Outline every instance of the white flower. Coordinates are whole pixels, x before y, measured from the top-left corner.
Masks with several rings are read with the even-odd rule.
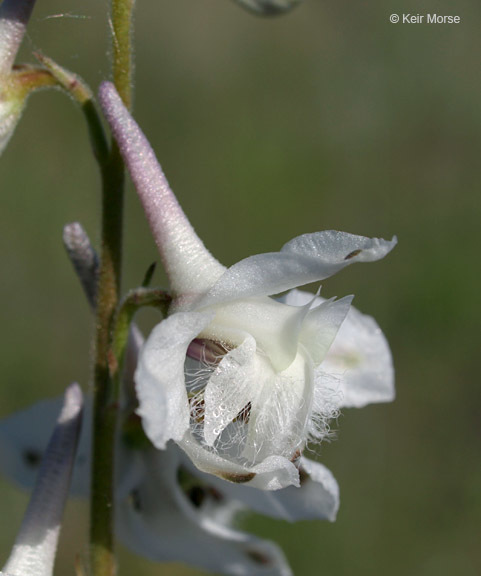
[[[291,488],[275,492],[260,491],[233,484],[203,473],[196,469],[181,449],[171,443],[166,451],[159,451],[142,442],[127,442],[123,433],[117,443],[116,500],[116,527],[118,537],[133,551],[154,561],[182,561],[224,574],[269,576],[291,574],[281,551],[273,544],[232,529],[232,524],[238,511],[247,509],[291,521],[312,518],[334,520],[339,504],[338,486],[329,471],[320,464],[301,459],[301,489]],[[33,485],[36,468],[48,440],[49,426],[60,404],[60,399],[42,402],[0,422],[0,470],[27,489]],[[64,227],[64,243],[91,306],[95,307],[96,299],[97,257],[83,228],[77,222]],[[81,437],[72,485],[73,494],[88,496],[90,486],[91,428],[91,403],[87,402],[84,431]],[[124,387],[128,397],[143,338],[136,326],[132,325],[124,373]],[[128,429],[132,430],[130,418]]]
[[[52,575],[63,510],[68,493],[80,430],[83,403],[81,390],[77,384],[73,384],[66,391],[63,405],[48,446],[38,456],[37,466],[41,459],[41,465],[30,502],[10,556],[3,569],[4,576],[48,576]],[[1,460],[7,459],[11,446],[7,441],[7,452],[2,448]],[[25,459],[31,463],[35,456],[32,452],[24,452]],[[28,430],[28,426],[23,421],[23,431]],[[15,434],[11,439],[14,443],[18,442]]]
[[[205,248],[179,206],[145,137],[122,103],[113,86],[106,83],[101,87],[100,100],[135,184],[169,277],[174,298],[170,316],[153,330],[142,352],[136,375],[139,409],[146,433],[155,446],[162,450],[171,438],[182,447],[199,469],[232,481],[266,489],[278,489],[292,484],[299,485],[297,462],[308,440],[321,440],[329,431],[329,420],[342,404],[342,395],[338,394],[338,381],[356,358],[356,376],[346,379],[347,398],[356,397],[356,404],[393,399],[393,374],[390,352],[378,327],[357,313],[352,312],[348,333],[357,325],[359,339],[354,342],[336,342],[337,357],[325,365],[326,356],[350,308],[351,296],[340,300],[320,301],[311,295],[311,301],[301,306],[292,306],[269,297],[307,283],[326,278],[352,263],[374,261],[383,257],[396,245],[396,240],[371,239],[335,231],[307,234],[291,240],[278,252],[249,257],[226,270]],[[375,375],[376,394],[372,394],[369,380]],[[346,344],[349,351],[348,358],[343,351]]]

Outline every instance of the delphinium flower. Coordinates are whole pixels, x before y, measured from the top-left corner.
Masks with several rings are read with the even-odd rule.
[[[338,506],[338,487],[332,475],[320,464],[303,461],[301,465],[301,489],[291,488],[276,492],[257,491],[232,484],[197,470],[182,450],[171,442],[165,451],[157,450],[139,435],[141,428],[134,435],[122,433],[117,442],[116,531],[121,541],[134,552],[155,561],[180,561],[222,574],[271,576],[292,574],[280,549],[274,544],[234,529],[236,518],[240,512],[256,511],[266,515],[292,521],[311,518],[334,520]],[[0,470],[26,489],[32,487],[37,467],[46,446],[50,423],[59,407],[60,398],[41,402],[0,422]],[[64,230],[64,244],[91,305],[95,307],[96,293],[97,257],[83,228],[77,222],[66,226]],[[90,400],[85,407],[85,421],[72,483],[72,494],[87,497],[89,490],[91,443],[90,435],[91,405]],[[142,341],[141,332],[136,327],[129,342],[128,360],[124,376],[124,386],[128,391],[132,386],[131,378]],[[131,421],[132,415],[126,414],[126,418]]]
[[[0,574],[7,576],[48,576],[52,575],[63,510],[68,493],[81,425],[83,400],[80,388],[77,384],[72,384],[66,391],[63,404],[54,431],[44,452],[34,489],[23,521],[10,556]],[[2,445],[9,451],[19,442],[15,434]],[[27,460],[35,457],[30,451],[23,454]],[[9,457],[2,449],[1,460]]]
[[[272,296],[302,285],[327,278],[352,263],[373,261],[384,257],[396,245],[396,240],[372,239],[336,231],[307,234],[293,239],[278,252],[249,257],[227,269],[210,254],[188,221],[170,188],[147,140],[122,103],[111,84],[101,86],[100,101],[136,187],[168,275],[173,299],[168,318],[155,327],[142,350],[136,375],[139,410],[147,436],[157,448],[164,449],[170,439],[176,441],[199,469],[231,481],[270,490],[300,484],[299,462],[308,441],[319,441],[329,435],[329,421],[345,406],[392,400],[394,393],[392,359],[385,338],[375,322],[351,308],[351,297],[326,300],[296,292],[287,295],[283,301]]]

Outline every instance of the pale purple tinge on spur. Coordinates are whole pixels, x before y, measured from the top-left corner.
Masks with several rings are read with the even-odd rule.
[[[251,11],[264,16],[272,16],[281,14],[289,11],[299,4],[300,4],[302,0],[233,0],[238,4]]]
[[[168,318],[155,327],[142,350],[136,375],[139,410],[147,436],[157,448],[163,449],[171,438],[179,444],[199,469],[231,481],[269,490],[300,484],[299,459],[307,442],[321,440],[329,435],[329,422],[342,407],[393,400],[394,382],[391,354],[381,330],[374,321],[351,308],[351,297],[327,300],[311,295],[298,306],[275,299],[271,296],[330,276],[353,263],[379,260],[392,250],[397,242],[333,231],[306,234],[289,241],[279,252],[250,256],[226,270],[207,250],[182,211],[147,140],[109,82],[100,88],[100,102],[134,182],[168,275],[174,300]],[[339,331],[346,319],[348,329]]]
[[[2,153],[14,131],[22,113],[29,90],[22,87],[21,82],[17,81],[14,74],[12,74],[12,68],[18,51],[26,31],[26,27],[36,0],[4,0],[0,5],[0,154]]]
[[[72,471],[81,427],[83,402],[82,393],[78,384],[72,384],[66,391],[60,413],[52,435],[44,452],[30,501],[10,556],[0,574],[6,576],[52,576],[54,563],[64,506],[68,495]],[[14,438],[13,443],[18,441]]]

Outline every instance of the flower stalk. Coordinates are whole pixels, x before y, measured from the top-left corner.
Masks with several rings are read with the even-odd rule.
[[[109,157],[102,170],[103,179],[100,268],[97,294],[94,381],[93,458],[91,483],[90,566],[92,576],[113,576],[116,572],[113,529],[114,521],[113,499],[114,481],[114,445],[118,411],[118,404],[113,388],[108,359],[111,347],[113,320],[119,301],[121,278],[122,256],[124,177],[124,165],[116,144],[112,142]],[[127,106],[131,105],[132,59],[132,14],[134,6],[133,0],[112,0],[111,13],[113,68],[114,83]]]
[[[159,289],[151,289],[142,287],[130,291],[121,302],[116,316],[111,353],[109,355],[109,360],[110,376],[113,383],[113,400],[119,397],[122,374],[122,370],[128,345],[130,328],[135,315],[140,308],[147,307],[153,307],[158,309],[164,317],[167,316],[168,308],[172,300],[170,294],[163,290]]]
[[[100,117],[94,103],[94,99],[91,91],[87,84],[76,74],[64,68],[51,59],[40,52],[35,52],[34,55],[47,70],[43,71],[50,76],[53,81],[67,92],[80,107],[85,117],[87,123],[92,150],[100,166],[101,171],[107,160],[109,153],[109,148]]]

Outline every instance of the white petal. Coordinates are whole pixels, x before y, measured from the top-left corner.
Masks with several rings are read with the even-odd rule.
[[[69,489],[70,481],[80,430],[83,403],[81,389],[74,383],[66,391],[64,405],[43,459],[38,478],[21,527],[11,554],[4,568],[5,572],[21,576],[51,576],[52,572],[63,510]]]
[[[385,337],[378,325],[372,317],[362,314],[352,307],[340,329],[322,365],[322,369],[328,373],[341,375],[341,383],[340,390],[342,394],[341,406],[348,407],[362,407],[370,403],[387,402],[391,401],[395,398],[394,377],[394,371],[390,349]]]
[[[397,240],[386,241],[381,239],[364,237],[335,231],[327,231],[300,236],[290,241],[277,253],[262,254],[249,257],[232,266],[220,278],[217,282],[199,302],[197,308],[228,301],[263,295],[271,295],[329,277],[348,265],[357,262],[367,262],[381,259],[396,245]]]
[[[269,456],[258,464],[252,466],[240,464],[222,457],[214,452],[200,445],[188,430],[179,445],[187,454],[198,469],[237,484],[248,484],[253,487],[265,490],[277,490],[290,485],[299,486],[299,472],[292,462],[281,456]]]
[[[232,515],[232,503],[220,497],[218,501],[193,504],[179,487],[179,461],[170,445],[166,451],[144,456],[145,470],[142,483],[132,492],[132,498],[119,505],[117,520],[118,537],[133,551],[152,560],[166,562],[171,561],[184,562],[212,572],[236,576],[289,576],[291,572],[280,550],[273,544],[231,529],[228,524]]]
[[[249,509],[261,514],[293,522],[301,520],[316,519],[334,521],[339,507],[339,490],[337,482],[330,471],[321,464],[302,457],[300,468],[300,487],[291,486],[278,491],[269,491],[254,489],[247,485],[236,485],[219,479],[211,480],[219,490],[232,498],[240,501]]]
[[[172,291],[177,295],[194,295],[208,290],[226,269],[211,255],[193,229],[174,195],[146,138],[123,104],[113,85],[105,82],[100,88],[99,99],[106,117],[116,139],[142,203],[154,237],[168,275]]]
[[[20,119],[26,100],[26,95],[17,95],[15,94],[0,101],[0,154],[2,154],[14,132],[16,126]]]
[[[319,306],[309,311],[302,325],[299,339],[308,351],[315,365],[319,365],[323,361],[341,326],[348,313],[353,297],[349,296],[336,301],[332,300],[325,301]]]
[[[142,333],[136,324],[132,323],[130,327],[123,371],[123,382],[128,398],[130,398],[132,402],[136,402],[135,386],[134,381],[134,376],[138,363],[140,351],[145,341]]]
[[[311,415],[314,381],[311,362],[302,354],[298,354],[295,360],[287,370],[277,374],[268,382],[262,383],[260,394],[253,400],[251,409],[247,442],[242,455],[254,462],[259,462],[271,454],[277,454],[289,459],[293,458],[296,452],[304,447],[309,419]]]
[[[141,353],[138,367],[135,375],[139,404],[138,413],[141,417],[146,434],[156,447],[163,449],[169,439],[180,440],[189,426],[190,413],[184,377],[184,364],[189,343],[208,325],[212,318],[212,314],[178,313],[169,317],[156,326],[147,340]]]
[[[229,341],[230,332],[234,330],[254,335],[259,350],[268,357],[276,371],[281,371],[287,368],[294,360],[297,354],[299,334],[304,319],[309,310],[309,305],[299,308],[286,306],[269,297],[260,297],[232,302],[213,308],[216,312],[214,321],[206,333],[206,338],[210,335],[216,339]]]
[[[370,403],[391,401],[395,398],[394,379],[394,372],[391,351],[384,335],[375,320],[368,315],[364,315],[352,305],[321,367],[322,371],[338,377],[342,397],[341,406],[348,407],[362,407]],[[279,300],[293,306],[302,306],[312,300],[312,294],[304,291],[293,290],[282,296]],[[317,297],[314,305],[324,303],[325,299]]]
[[[278,297],[277,300],[282,303],[290,306],[294,306],[298,307],[307,305],[308,303],[312,303],[311,306],[313,307],[327,300],[317,295],[315,295],[309,292],[303,291],[304,290],[293,289]]]
[[[248,404],[257,394],[258,383],[256,379],[256,373],[259,368],[256,356],[256,341],[250,336],[245,339],[243,343],[229,352],[221,361],[210,378],[205,390],[204,399],[205,403],[204,426],[204,435],[207,445],[212,446],[215,440],[221,433]]]

